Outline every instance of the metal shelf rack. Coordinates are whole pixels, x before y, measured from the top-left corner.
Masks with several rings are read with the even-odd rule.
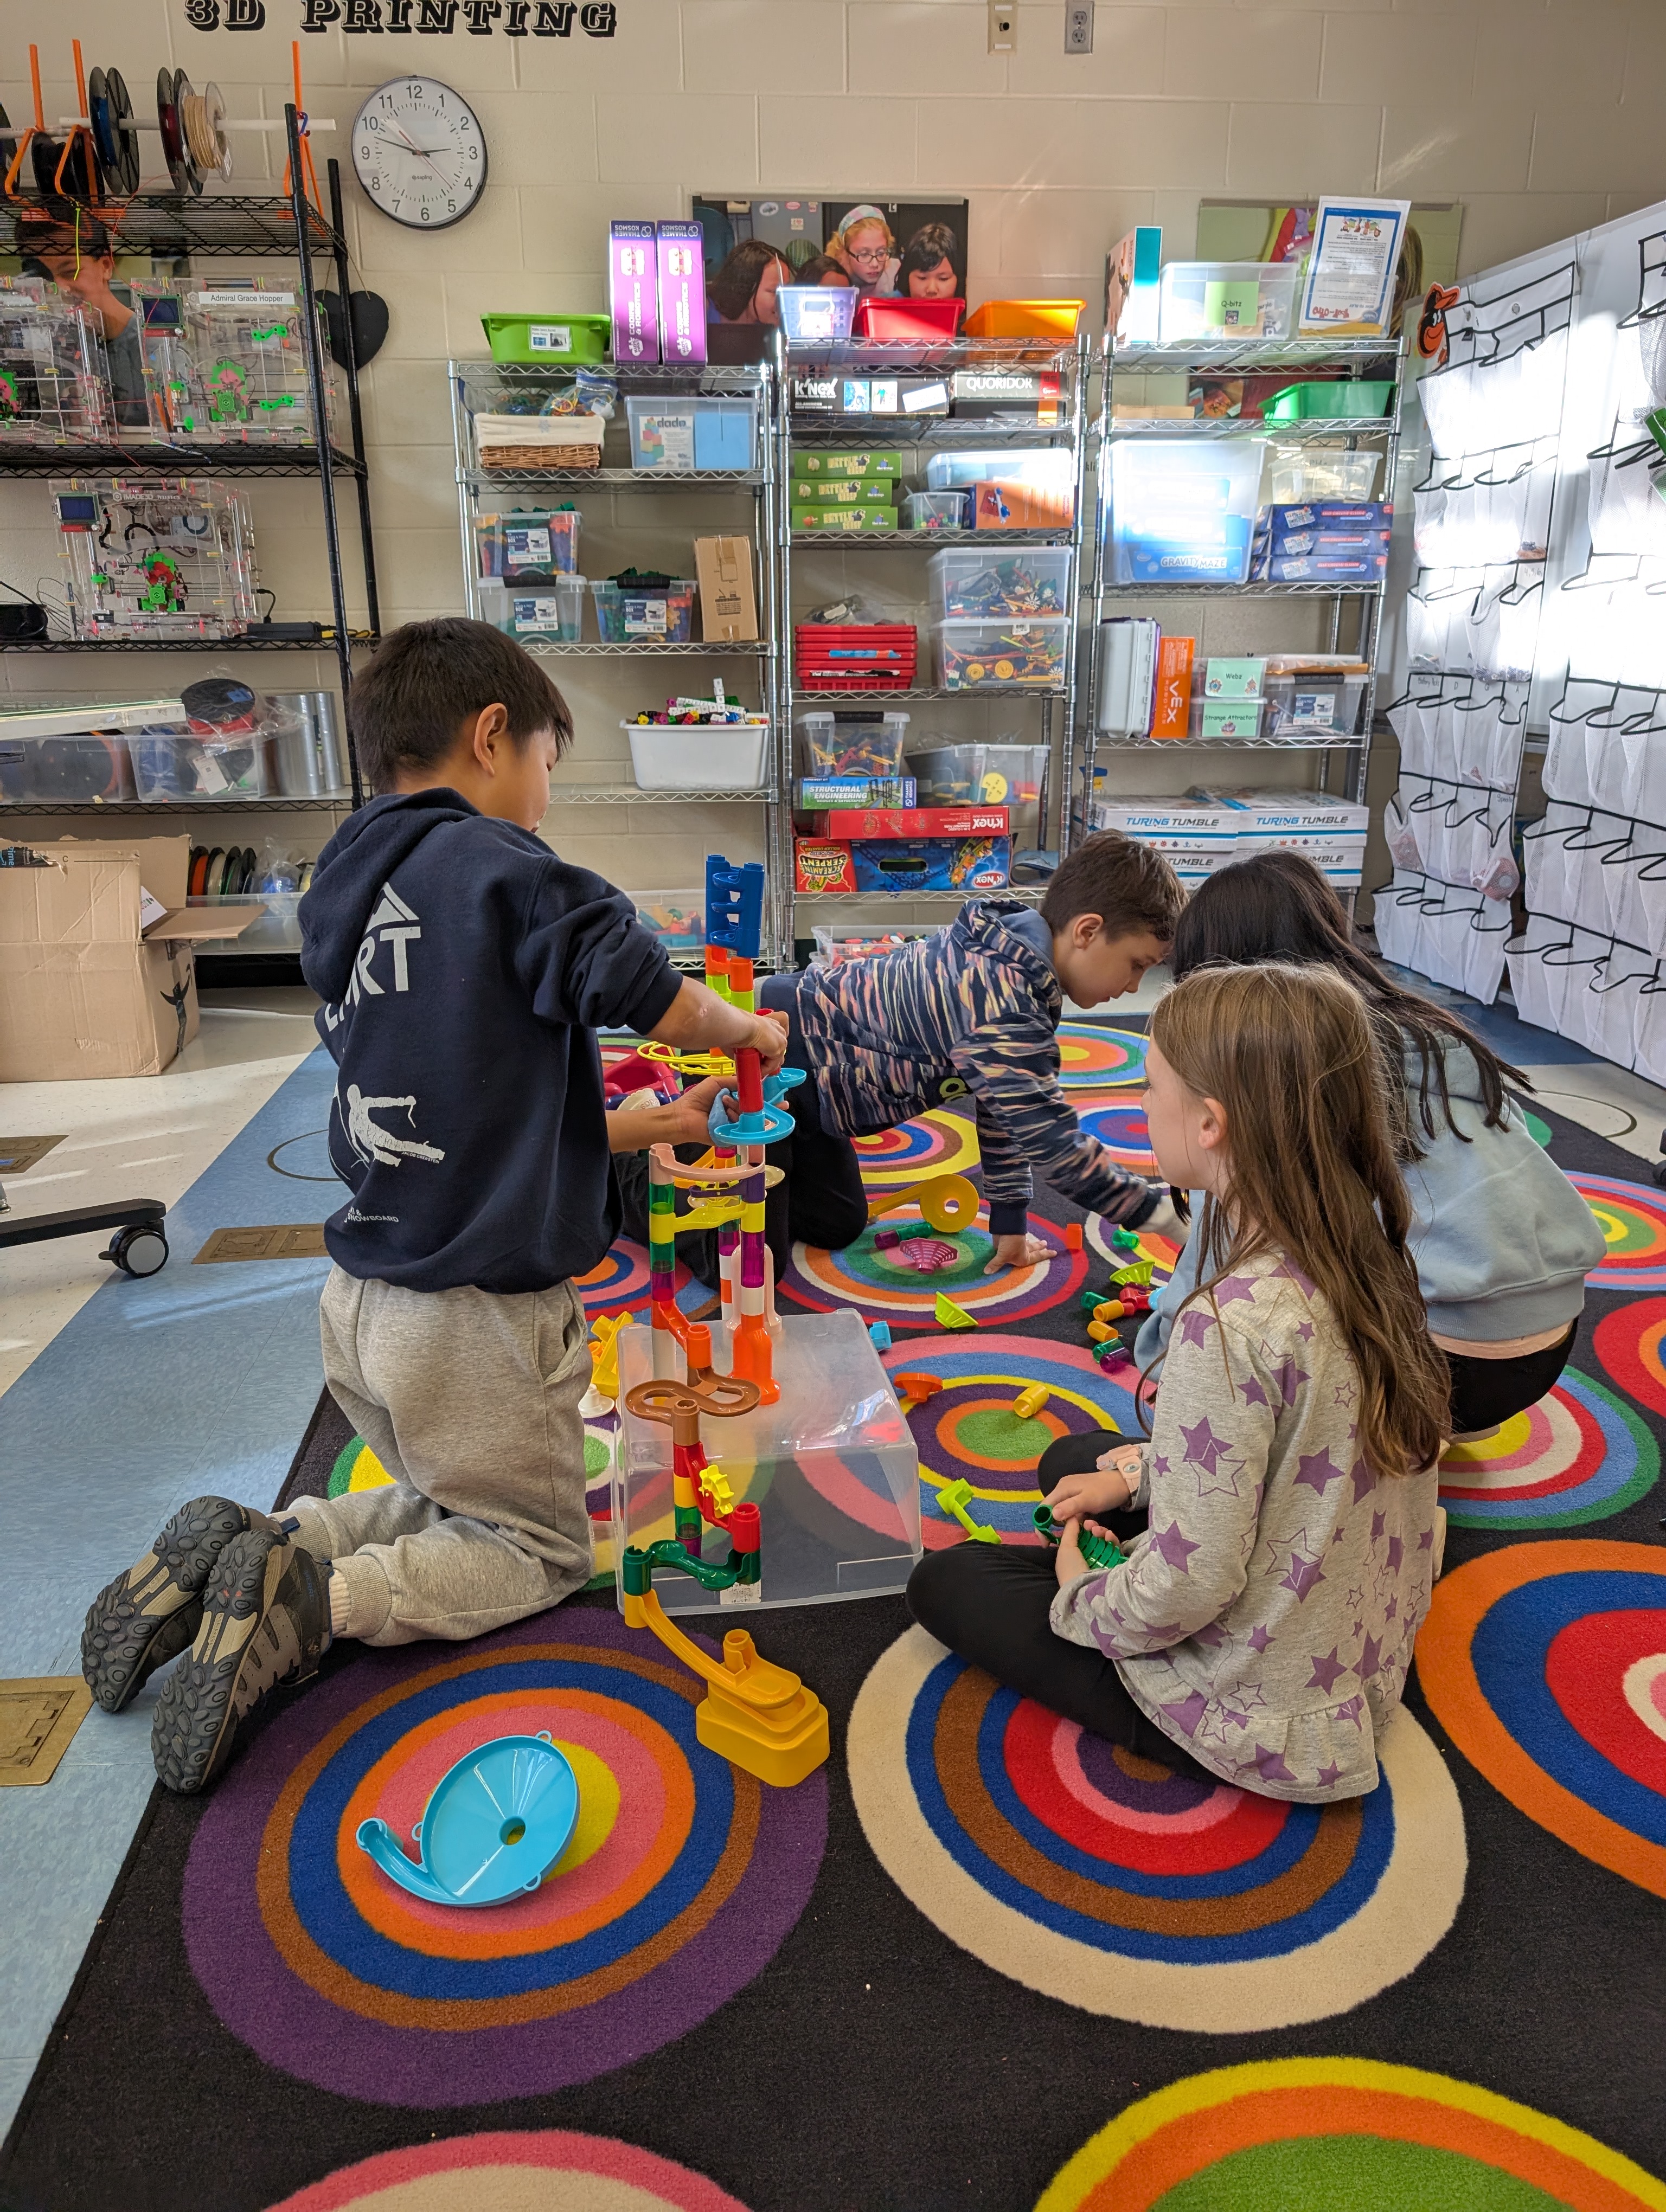
[[[297,110],[286,103],[283,116],[291,189],[287,196],[141,194],[126,202],[109,224],[117,253],[184,258],[285,259],[295,263],[312,405],[313,442],[307,446],[173,446],[150,441],[82,447],[0,447],[0,477],[195,473],[251,477],[319,477],[331,607],[331,635],[319,641],[215,640],[145,641],[50,640],[5,648],[9,651],[158,651],[224,653],[245,650],[332,651],[336,658],[344,708],[352,684],[352,650],[380,635],[380,613],[362,409],[350,316],[343,315],[350,448],[346,452],[330,443],[325,400],[326,364],[319,331],[313,260],[329,260],[344,309],[351,290],[338,162],[327,161],[328,217],[310,203],[305,190]],[[355,629],[349,620],[336,495],[337,477],[355,483],[368,629]],[[21,204],[0,205],[0,252],[17,251]],[[365,796],[356,751],[344,714],[354,806]],[[278,801],[275,804],[308,811],[316,802]]]
[[[475,523],[483,499],[533,489],[572,495],[695,491],[745,495],[753,502],[760,636],[757,641],[521,641],[538,658],[608,661],[746,660],[757,667],[761,708],[775,732],[781,728],[776,568],[781,533],[774,430],[776,365],[604,365],[621,396],[655,393],[751,398],[755,409],[758,465],[745,471],[657,471],[617,465],[550,471],[488,470],[479,466],[471,420],[508,392],[529,398],[572,386],[574,368],[561,364],[513,365],[475,359],[448,363],[463,574],[469,614],[480,617]],[[641,789],[632,786],[551,786],[551,805],[587,807],[705,804],[757,807],[763,810],[769,885],[760,968],[791,965],[790,911],[781,890],[792,859],[786,814],[773,773],[769,784],[755,788]],[[625,426],[610,425],[611,443]]]
[[[858,443],[910,448],[919,455],[921,471],[929,452],[967,447],[1063,448],[1071,453],[1074,520],[1068,528],[1054,530],[885,532],[789,531],[783,534],[780,568],[782,711],[778,778],[790,792],[793,774],[793,702],[835,701],[856,708],[871,701],[1033,701],[1041,708],[1041,741],[1054,761],[1055,729],[1062,734],[1062,771],[1049,774],[1043,793],[1039,842],[1047,845],[1051,789],[1067,792],[1070,735],[1075,715],[1077,653],[1068,652],[1062,685],[993,684],[950,689],[924,684],[891,690],[800,687],[793,662],[793,552],[800,546],[855,555],[908,550],[923,556],[949,546],[976,546],[994,553],[1025,546],[1067,547],[1073,557],[1065,605],[1073,605],[1080,581],[1087,445],[1087,340],[1062,343],[1052,339],[965,340],[910,346],[848,342],[799,347],[782,346],[778,478],[788,484],[794,447]],[[821,367],[855,374],[921,374],[992,363],[1050,369],[1060,377],[1060,418],[1055,424],[1006,425],[942,417],[794,416],[788,403],[791,372]],[[795,893],[789,903],[805,911],[896,898],[939,904],[964,904],[964,892]],[[790,840],[780,864],[786,884],[794,879]]]
[[[1382,441],[1383,497],[1391,497],[1400,433],[1400,386],[1397,376],[1392,412],[1380,417],[1316,417],[1284,424],[1253,418],[1143,419],[1116,416],[1116,378],[1158,373],[1240,376],[1341,368],[1354,381],[1388,361],[1399,367],[1402,343],[1386,337],[1348,340],[1289,338],[1190,342],[1185,344],[1108,343],[1102,353],[1099,407],[1092,439],[1096,484],[1091,568],[1082,611],[1087,632],[1079,793],[1074,729],[1067,732],[1062,843],[1066,851],[1087,817],[1099,751],[1203,752],[1310,753],[1320,757],[1328,789],[1331,755],[1353,756],[1352,797],[1363,801],[1366,789],[1377,675],[1377,659],[1387,578],[1368,584],[1250,582],[1241,585],[1110,585],[1105,579],[1110,494],[1107,447],[1116,441],[1170,438],[1203,441],[1252,437],[1283,443],[1320,442],[1353,448]],[[1345,606],[1355,610],[1353,647],[1370,668],[1359,734],[1344,739],[1113,740],[1096,727],[1102,624],[1110,606],[1184,600],[1202,607],[1213,603],[1283,599],[1319,600],[1329,604],[1329,651],[1339,650]]]

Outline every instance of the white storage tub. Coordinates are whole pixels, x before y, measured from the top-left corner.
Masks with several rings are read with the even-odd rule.
[[[629,738],[634,780],[641,789],[696,789],[756,790],[765,787],[770,730],[768,723],[732,725],[651,724],[622,723]]]

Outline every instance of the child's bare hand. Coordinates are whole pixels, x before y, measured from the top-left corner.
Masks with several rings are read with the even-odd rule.
[[[985,1274],[994,1274],[1012,1267],[1031,1267],[1042,1264],[1049,1257],[1049,1248],[1041,1240],[1025,1232],[1000,1236],[995,1239],[993,1256],[984,1269]]]
[[[1134,1464],[1128,1468],[1111,1467],[1063,1477],[1045,1501],[1057,1521],[1064,1521],[1117,1510],[1128,1504],[1136,1482],[1138,1468],[1138,1447],[1124,1447],[1124,1451],[1132,1455]]]
[[[1055,1552],[1055,1576],[1061,1587],[1088,1571],[1087,1564],[1079,1547],[1078,1521],[1073,1519],[1066,1523]]]
[[[708,1140],[708,1121],[712,1106],[726,1090],[733,1091],[733,1078],[710,1077],[685,1089],[670,1109],[676,1121],[676,1133],[671,1141],[680,1144],[704,1143]]]

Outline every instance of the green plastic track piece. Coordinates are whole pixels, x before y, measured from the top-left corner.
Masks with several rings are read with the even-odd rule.
[[[937,1503],[958,1522],[974,1541],[999,1544],[1001,1539],[995,1528],[974,1522],[968,1509],[973,1494],[970,1485],[963,1479],[944,1486],[937,1493]]]
[[[1079,1530],[1079,1547],[1088,1564],[1096,1569],[1106,1570],[1125,1563],[1127,1556],[1115,1541],[1096,1535],[1084,1527]],[[1063,1526],[1055,1521],[1049,1507],[1043,1504],[1035,1509],[1033,1521],[1036,1530],[1048,1544],[1057,1545],[1063,1532]]]

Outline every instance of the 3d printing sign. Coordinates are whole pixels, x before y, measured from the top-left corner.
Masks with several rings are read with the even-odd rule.
[[[588,38],[611,39],[617,33],[618,11],[615,0],[299,0],[299,29],[318,33],[337,23],[346,33],[410,33],[451,36],[461,24],[468,35],[484,37],[500,32],[508,37],[570,38],[575,27]],[[183,0],[186,24],[198,30],[258,31],[267,25],[267,0]]]

